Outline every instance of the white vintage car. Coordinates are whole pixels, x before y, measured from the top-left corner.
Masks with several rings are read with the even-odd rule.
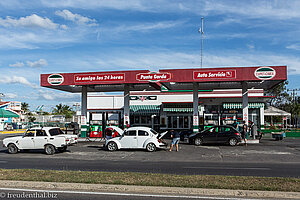
[[[150,152],[154,151],[158,148],[162,148],[167,146],[167,144],[161,139],[167,132],[167,131],[163,133],[159,134],[154,130],[148,127],[131,127],[127,129],[123,130],[117,127],[116,127],[110,126],[112,127],[107,127],[113,129],[118,132],[120,136],[107,140],[105,145],[108,150],[110,151],[114,151],[118,149],[145,149]]]
[[[17,151],[21,150],[44,149],[46,154],[50,155],[55,153],[57,151],[62,152],[66,150],[67,146],[77,142],[77,135],[67,135],[62,132],[60,128],[56,127],[47,127],[41,128],[37,128],[27,129],[23,136],[10,137],[3,139],[3,146],[7,148],[9,153],[13,154],[19,152]]]

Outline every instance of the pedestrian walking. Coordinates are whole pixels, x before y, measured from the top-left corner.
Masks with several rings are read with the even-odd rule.
[[[169,150],[171,152],[172,150],[174,145],[176,146],[176,150],[178,153],[179,149],[178,145],[180,140],[180,136],[179,132],[172,130],[171,131],[171,135],[172,141],[171,146]]]

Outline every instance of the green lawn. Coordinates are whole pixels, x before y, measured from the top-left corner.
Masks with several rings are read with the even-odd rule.
[[[147,186],[183,187],[198,188],[225,189],[257,190],[274,191],[300,192],[300,178],[280,178],[258,177],[219,176],[213,175],[178,175],[166,174],[144,173],[118,172],[101,172],[79,171],[63,171],[45,170],[23,169],[0,169],[0,179],[3,180],[37,181],[48,182],[64,182],[81,183],[104,184],[136,185]]]

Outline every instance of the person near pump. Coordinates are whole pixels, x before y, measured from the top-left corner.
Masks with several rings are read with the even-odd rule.
[[[179,150],[178,143],[179,145],[180,137],[180,133],[177,131],[171,130],[171,135],[172,141],[171,146],[169,150],[171,152],[173,148],[174,144],[176,147],[176,152],[180,151]]]
[[[237,119],[234,119],[233,127],[238,131],[239,131],[239,121],[238,123]]]
[[[128,121],[126,121],[125,124],[125,129],[129,128],[130,126]]]
[[[111,128],[111,124],[110,123],[108,128],[106,128],[106,140],[112,139],[113,128]]]
[[[243,124],[241,134],[243,141],[244,139],[245,145],[247,145],[248,131],[248,127],[245,120],[244,122],[243,120]]]

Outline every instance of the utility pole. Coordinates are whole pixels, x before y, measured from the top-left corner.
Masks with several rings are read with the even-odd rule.
[[[297,91],[300,91],[300,89],[296,88],[297,89],[287,89],[288,93],[290,90],[292,93],[292,97],[293,109],[295,109],[296,101]],[[293,121],[295,122],[293,124],[297,129],[298,119],[297,113],[295,113]]]
[[[204,35],[203,28],[203,17],[201,17],[201,26],[198,31],[201,35],[201,67],[202,69],[203,61],[203,33]]]
[[[74,121],[78,122],[77,115],[78,108],[80,105],[81,104],[77,102],[74,104],[73,105],[75,108],[75,118],[73,115],[73,121]]]

